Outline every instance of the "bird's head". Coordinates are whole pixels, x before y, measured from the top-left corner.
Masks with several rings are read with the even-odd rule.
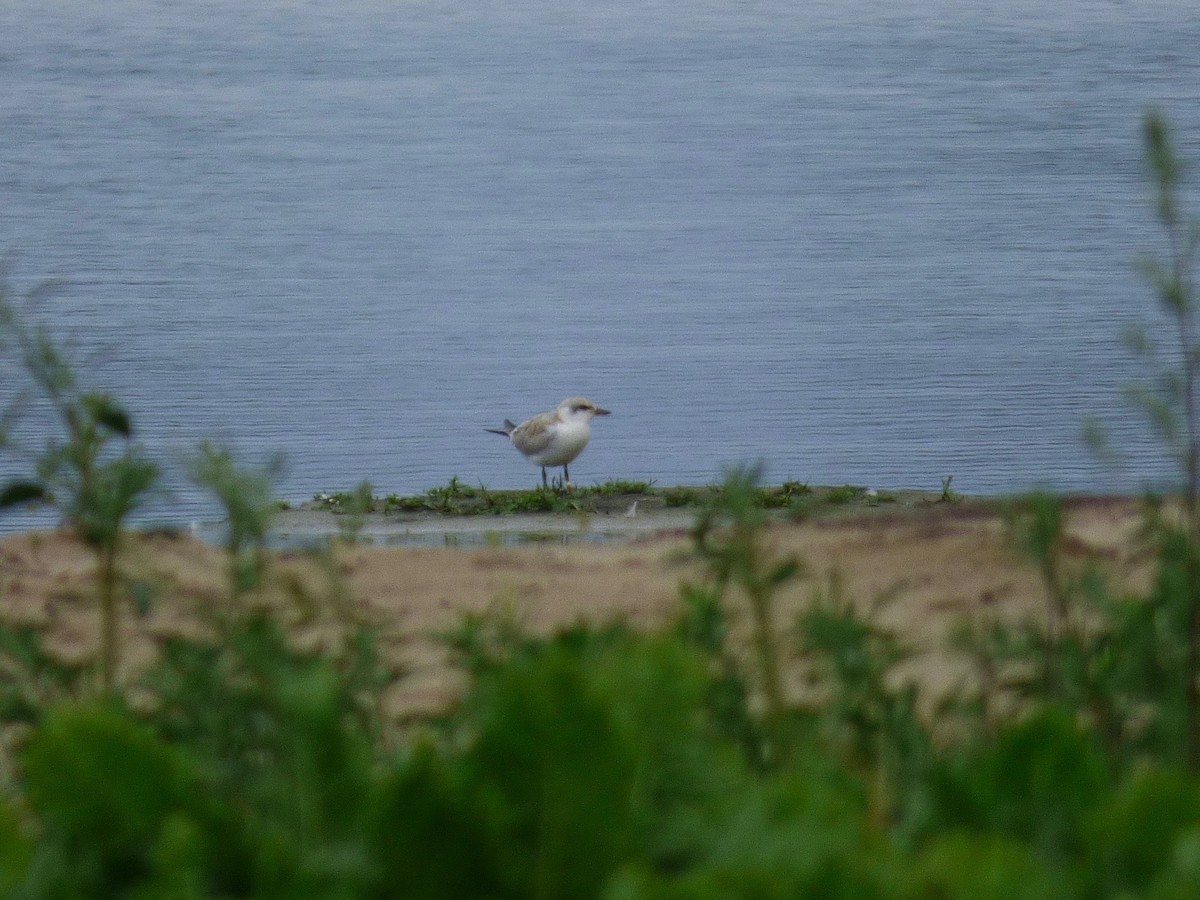
[[[596,416],[606,416],[610,414],[609,410],[598,407],[586,398],[577,396],[565,399],[558,407],[558,415],[563,421],[578,420],[589,421]]]

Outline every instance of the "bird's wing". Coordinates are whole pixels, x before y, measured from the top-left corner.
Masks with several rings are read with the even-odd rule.
[[[513,443],[521,453],[527,456],[538,454],[546,449],[551,443],[553,436],[551,426],[556,420],[554,413],[541,413],[522,423],[513,430],[511,437]]]

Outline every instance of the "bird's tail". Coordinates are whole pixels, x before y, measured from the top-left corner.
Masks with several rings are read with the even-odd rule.
[[[498,429],[486,428],[485,431],[492,433],[500,434],[506,436],[510,436],[513,431],[515,430],[516,426],[511,420],[505,419],[503,429]]]

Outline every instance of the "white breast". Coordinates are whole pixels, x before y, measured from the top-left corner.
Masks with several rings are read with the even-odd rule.
[[[568,421],[557,423],[552,427],[552,437],[547,447],[538,453],[529,457],[530,461],[539,466],[557,466],[569,464],[579,455],[586,446],[590,438],[590,427],[586,421]]]

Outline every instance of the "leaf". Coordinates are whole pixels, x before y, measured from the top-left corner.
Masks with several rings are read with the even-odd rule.
[[[1181,164],[1173,149],[1168,128],[1162,115],[1157,111],[1150,111],[1146,116],[1143,129],[1143,138],[1146,154],[1152,173],[1163,191],[1168,192],[1175,186],[1179,179]],[[1172,210],[1164,210],[1160,205],[1160,213],[1167,213]]]
[[[146,618],[151,610],[155,593],[153,586],[143,580],[136,580],[130,586],[130,595],[135,611],[140,618]]]
[[[99,547],[111,544],[128,517],[144,500],[158,477],[158,467],[152,462],[128,452],[95,469],[86,490],[82,490],[74,497],[70,517],[76,524],[83,539],[90,545]]]
[[[115,709],[97,705],[89,707],[57,706],[32,736],[23,751],[26,799],[44,828],[45,840],[87,849],[79,854],[80,873],[98,873],[143,860],[166,816],[196,796],[197,787],[182,752],[156,738],[151,731]],[[98,892],[86,890],[74,896],[100,896]]]
[[[1118,462],[1118,457],[1115,449],[1112,445],[1108,430],[1102,422],[1095,417],[1085,417],[1081,426],[1081,436],[1089,451],[1100,461],[1108,466],[1116,466]]]
[[[47,501],[50,493],[42,483],[30,481],[12,481],[0,493],[0,509],[28,503]]]
[[[1122,344],[1132,353],[1141,357],[1152,358],[1155,354],[1155,348],[1154,343],[1143,326],[1131,325],[1122,330]]]
[[[774,585],[779,585],[796,575],[800,568],[799,562],[795,558],[790,558],[779,564],[769,575],[769,581]]]
[[[115,400],[105,394],[87,394],[82,399],[85,408],[95,422],[124,437],[131,437],[133,429],[129,415]]]

